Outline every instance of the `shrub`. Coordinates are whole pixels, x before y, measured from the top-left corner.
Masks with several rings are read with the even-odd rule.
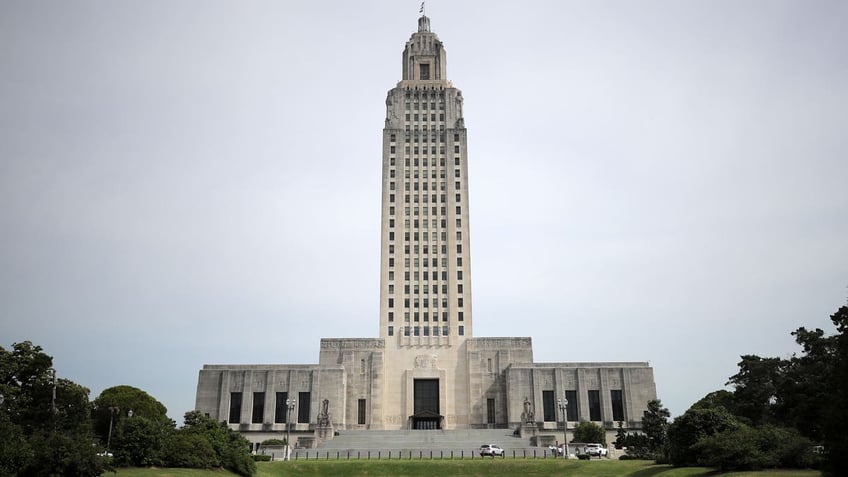
[[[742,426],[736,429],[729,430],[703,438],[691,447],[700,465],[715,467],[722,471],[735,470],[755,470],[780,467],[787,468],[805,468],[814,467],[818,462],[812,451],[812,443],[798,434],[794,429],[786,429],[769,426],[757,427]]]
[[[705,409],[692,407],[670,425],[668,431],[668,450],[670,463],[675,466],[693,466],[698,464],[698,451],[692,448],[699,440],[721,432],[738,428],[742,425],[723,407]]]
[[[270,455],[264,455],[258,454],[252,456],[254,461],[259,462],[266,462],[271,461],[272,456]]]
[[[271,439],[267,439],[261,442],[260,446],[274,446],[287,445],[286,440],[284,439],[279,439],[273,438]]]
[[[165,450],[162,457],[166,466],[170,467],[193,468],[210,468],[220,466],[220,461],[217,456],[214,449],[208,439],[201,435],[180,430],[175,432],[168,438],[165,446]]]
[[[592,422],[584,421],[580,421],[574,429],[572,442],[591,443],[600,443],[606,445],[606,432],[601,426]]]

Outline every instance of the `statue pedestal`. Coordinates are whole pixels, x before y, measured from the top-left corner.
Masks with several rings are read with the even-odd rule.
[[[519,434],[522,439],[531,439],[537,435],[538,428],[536,424],[532,423],[524,423],[520,425]]]
[[[320,426],[315,428],[315,436],[318,440],[320,442],[331,440],[334,438],[334,428],[331,426]]]

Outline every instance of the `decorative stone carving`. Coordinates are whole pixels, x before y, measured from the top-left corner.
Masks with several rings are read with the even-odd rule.
[[[534,414],[531,403],[526,396],[523,405],[523,410],[521,418],[523,423],[534,423]]]
[[[419,355],[415,357],[414,364],[415,369],[431,369],[436,368],[437,359],[437,355]]]
[[[329,400],[325,398],[322,402],[322,407],[317,417],[317,423],[318,427],[330,427],[330,417],[328,409],[329,404]]]

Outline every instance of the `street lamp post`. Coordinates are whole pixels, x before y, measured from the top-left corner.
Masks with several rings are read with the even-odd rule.
[[[110,447],[111,437],[113,425],[113,419],[120,411],[119,407],[115,406],[109,406],[110,415],[110,419],[109,430],[107,440],[107,444],[106,448],[107,454]]]
[[[568,401],[564,396],[562,399],[558,399],[558,405],[561,411],[563,418],[563,422],[564,444],[565,448],[564,453],[564,458],[567,459],[569,455],[569,451],[567,439],[567,409]]]
[[[284,460],[289,460],[290,456],[291,444],[290,440],[291,420],[291,413],[295,407],[296,402],[294,398],[290,398],[286,400],[286,410],[287,414],[286,421],[286,427],[287,435],[286,442],[287,446],[284,452]]]

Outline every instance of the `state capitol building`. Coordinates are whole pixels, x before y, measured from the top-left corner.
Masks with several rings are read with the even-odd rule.
[[[562,430],[563,420],[570,429],[580,421],[593,421],[611,431],[621,423],[625,430],[641,428],[641,417],[656,394],[652,368],[646,362],[534,363],[531,337],[475,337],[472,298],[471,247],[469,221],[467,131],[463,117],[463,93],[448,80],[446,50],[436,34],[431,31],[429,18],[422,15],[402,53],[402,79],[386,95],[382,158],[382,197],[379,338],[321,338],[318,364],[205,365],[199,374],[195,407],[241,432],[253,442],[279,436],[287,430],[302,436],[313,435],[318,428],[401,430],[516,428],[531,422],[540,430]],[[568,399],[564,417],[556,401]],[[294,402],[292,412],[287,412],[286,401]]]

